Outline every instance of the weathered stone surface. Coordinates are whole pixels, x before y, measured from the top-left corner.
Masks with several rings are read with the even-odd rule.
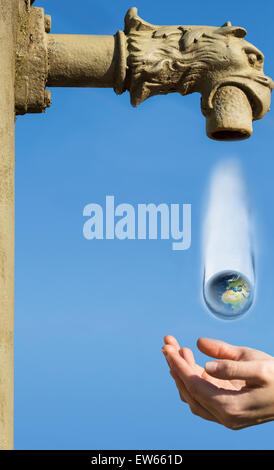
[[[252,119],[253,115],[251,105],[245,93],[239,88],[234,86],[226,85],[225,86],[219,87],[214,96],[213,101],[213,106],[207,117],[207,135],[214,140],[242,140],[251,136],[252,132]]]
[[[130,92],[133,106],[137,106],[151,96],[176,92],[185,95],[196,92],[201,93],[202,97],[202,112],[209,121],[207,125],[209,138],[225,140],[243,139],[250,136],[252,132],[252,121],[263,117],[270,108],[270,96],[274,85],[272,80],[264,75],[263,68],[264,56],[257,48],[243,39],[246,34],[245,28],[233,27],[229,21],[220,27],[204,26],[157,26],[147,23],[138,16],[136,7],[128,11],[125,22],[125,32],[127,37],[128,51],[128,77],[127,88]],[[218,103],[218,113],[222,115],[222,133],[213,130],[213,115],[216,115],[215,103]],[[238,96],[242,96],[239,89],[243,91],[246,96],[247,100],[240,99],[237,109],[233,114],[233,124],[227,101],[231,98],[235,106]],[[227,85],[232,87],[229,94],[217,92]],[[246,101],[248,100],[252,109],[252,116],[248,115]],[[220,98],[215,99],[216,92]]]
[[[50,29],[50,24],[49,17],[44,15],[44,9],[33,7],[29,8],[25,3],[25,9],[21,12],[17,38],[16,59],[16,84],[15,88],[16,106],[16,114],[37,113],[44,112],[49,103],[45,89],[48,76],[48,62],[47,39],[45,31]]]
[[[0,450],[13,449],[13,336],[14,322],[13,318],[14,294],[14,168],[15,162],[14,137],[14,122],[15,118],[14,109],[15,58],[14,56],[17,20],[21,4],[20,0],[0,0],[0,35],[1,39],[0,56],[0,108],[1,112],[0,127],[0,137],[1,141],[0,152],[0,293],[0,415]]]
[[[42,8],[31,8],[30,12],[22,16],[17,54],[16,107],[17,114],[29,112],[43,112],[50,102],[44,91],[45,86],[70,87],[113,87],[116,93],[120,94],[127,90],[130,92],[132,105],[137,106],[151,96],[177,92],[183,95],[197,92],[202,94],[202,111],[207,119],[207,133],[210,138],[225,140],[244,139],[252,134],[252,121],[263,117],[270,108],[270,95],[274,85],[272,80],[264,75],[263,67],[264,59],[263,55],[256,47],[244,40],[246,33],[244,28],[232,26],[229,21],[220,27],[208,26],[157,26],[144,21],[138,16],[136,8],[130,8],[125,19],[125,30],[111,36],[47,34],[51,27],[50,17],[45,16]],[[230,88],[229,97],[234,102],[233,122],[230,108],[227,104],[228,94],[218,91]],[[216,117],[222,113],[222,126],[212,129],[217,123]],[[236,113],[237,97],[241,97]],[[218,102],[218,110],[213,108]],[[226,114],[230,114],[229,124]],[[252,114],[247,111],[251,106]]]

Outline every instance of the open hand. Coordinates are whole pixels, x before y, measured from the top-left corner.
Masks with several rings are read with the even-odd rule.
[[[196,364],[192,351],[185,347],[181,348],[176,339],[172,336],[164,337],[165,345],[162,349],[170,368],[170,372],[176,384],[182,401],[188,404],[193,414],[197,415],[207,420],[214,421],[234,430],[274,420],[274,358],[266,353],[245,347],[237,347],[218,340],[203,338],[198,339],[197,345],[200,351],[219,360],[207,362],[204,368]]]

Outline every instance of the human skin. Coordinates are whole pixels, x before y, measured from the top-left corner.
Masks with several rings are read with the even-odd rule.
[[[170,373],[176,384],[182,401],[188,404],[193,414],[207,420],[216,422],[232,430],[236,430],[274,420],[274,358],[266,353],[251,348],[234,346],[219,340],[204,338],[198,338],[197,345],[200,351],[209,356],[218,359],[206,363],[204,368],[196,363],[192,351],[186,347],[181,347],[173,336],[168,335],[164,339],[165,344],[162,349],[170,369]]]

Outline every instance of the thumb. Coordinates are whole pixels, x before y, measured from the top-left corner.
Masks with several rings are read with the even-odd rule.
[[[241,357],[243,349],[242,347],[235,346],[220,340],[213,339],[207,338],[198,338],[197,345],[200,351],[207,355],[218,359],[222,359],[239,360]]]
[[[227,380],[239,379],[244,380],[258,384],[261,384],[266,382],[265,378],[262,373],[261,364],[259,361],[243,361],[223,360],[219,360],[206,363],[205,368],[206,372],[210,375],[216,378]]]

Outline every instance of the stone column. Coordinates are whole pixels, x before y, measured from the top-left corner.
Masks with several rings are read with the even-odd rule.
[[[13,314],[14,304],[14,183],[15,139],[14,123],[15,119],[14,91],[15,69],[15,40],[19,7],[20,0],[0,0],[0,7],[0,136],[0,450],[13,449],[13,342],[14,320]]]

